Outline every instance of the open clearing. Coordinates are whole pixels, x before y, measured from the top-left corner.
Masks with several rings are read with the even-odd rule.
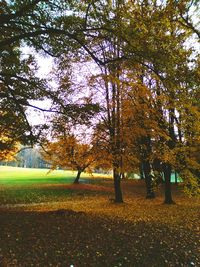
[[[69,173],[63,171],[62,176],[43,179],[29,170],[22,179],[19,174],[20,170],[16,169],[16,176],[6,176],[1,174],[0,197],[1,204],[0,213],[1,228],[0,235],[0,260],[3,266],[63,266],[67,267],[71,265],[75,267],[88,266],[107,267],[121,266],[125,267],[176,266],[200,266],[200,230],[199,226],[200,214],[200,206],[199,199],[186,197],[177,186],[173,185],[173,195],[177,205],[163,205],[163,187],[159,188],[156,193],[157,197],[153,200],[146,200],[144,182],[135,180],[123,180],[122,184],[124,195],[124,203],[119,205],[112,202],[113,195],[112,180],[105,178],[88,178],[86,174],[83,180],[84,184],[74,185],[70,184],[74,175],[70,177]],[[2,166],[0,169],[2,174]],[[6,175],[6,167],[4,169]]]

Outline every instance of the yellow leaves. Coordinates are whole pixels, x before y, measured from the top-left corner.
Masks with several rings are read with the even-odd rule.
[[[92,164],[96,157],[96,155],[93,147],[88,144],[81,143],[73,136],[66,136],[58,139],[58,141],[50,143],[46,146],[45,150],[46,151],[42,153],[45,160],[46,160],[52,164],[52,168],[54,169],[59,166],[65,169],[67,168],[75,170],[81,169],[82,171],[89,167]]]
[[[192,196],[196,195],[199,196],[200,194],[200,189],[199,182],[196,178],[194,174],[188,169],[183,169],[185,170],[182,170],[180,174],[184,182],[184,191],[187,195]]]
[[[11,137],[10,139],[9,137],[5,135],[0,137],[0,160],[5,161],[10,161],[15,160],[15,156],[19,148],[19,144],[18,143],[13,141]]]
[[[3,161],[11,161],[15,159],[15,157],[14,157],[16,153],[17,152],[6,150],[2,151],[0,151],[0,160]]]

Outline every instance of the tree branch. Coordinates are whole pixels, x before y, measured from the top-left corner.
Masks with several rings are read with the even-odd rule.
[[[26,5],[22,5],[22,6],[19,10],[14,13],[8,14],[0,14],[0,24],[8,23],[11,20],[15,18],[17,18],[22,17],[25,13],[26,15],[26,12],[32,9],[40,2],[47,2],[45,1],[37,0],[33,0],[32,2]]]

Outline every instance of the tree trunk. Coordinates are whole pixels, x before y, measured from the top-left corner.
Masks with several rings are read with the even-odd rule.
[[[114,169],[114,181],[115,197],[115,202],[118,203],[123,203],[123,200],[121,188],[121,181],[120,174]]]
[[[164,170],[165,186],[165,198],[164,203],[167,204],[174,204],[174,201],[172,200],[171,183],[172,166],[168,163],[164,163],[164,167],[163,172]],[[174,114],[175,110],[176,109],[172,108],[170,109],[169,110],[169,134],[170,138],[168,142],[168,146],[170,150],[173,150],[175,148],[176,142],[176,137],[174,127]],[[174,97],[172,94],[172,99],[174,99]]]
[[[174,201],[172,200],[171,185],[171,175],[172,169],[170,164],[166,163],[164,166],[164,171],[165,187],[165,198],[164,203],[167,204],[174,204]]]
[[[177,172],[175,170],[175,183],[177,186],[178,182]]]
[[[151,199],[155,198],[155,194],[153,188],[153,184],[151,172],[151,168],[150,164],[148,160],[144,161],[143,162],[143,167],[145,179],[146,187],[146,197],[147,199]]]
[[[139,167],[140,177],[140,179],[144,179],[143,165],[142,162]]]
[[[79,182],[80,176],[82,172],[82,170],[78,170],[77,175],[74,181],[74,184],[78,184]]]
[[[123,172],[121,173],[120,174],[121,179],[126,179],[125,173]]]

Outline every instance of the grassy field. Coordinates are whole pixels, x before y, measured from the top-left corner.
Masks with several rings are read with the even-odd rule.
[[[34,170],[0,167],[0,220],[1,224],[0,239],[0,266],[26,267],[33,266],[43,266],[84,267],[165,267],[196,267],[200,266],[200,229],[199,225],[200,215],[200,202],[198,198],[187,198],[178,186],[172,185],[173,195],[176,205],[163,205],[163,188],[159,187],[156,192],[156,198],[152,200],[145,200],[145,188],[144,181],[138,180],[122,180],[122,186],[125,202],[121,205],[113,203],[113,181],[104,177],[90,178],[85,173],[82,182],[78,185],[71,184],[76,173],[57,171],[48,175],[46,170]]]
[[[69,187],[68,188],[65,186],[72,184],[76,176],[76,172],[70,171],[57,170],[50,172],[46,169],[36,169],[22,168],[12,167],[0,166],[0,204],[13,204],[34,203],[54,201],[65,201],[66,197],[71,197],[75,194],[84,194],[83,190],[77,190],[75,191]],[[92,176],[86,173],[82,173],[80,181],[92,184],[95,183],[103,178],[106,179],[110,177],[106,175],[96,174]]]
[[[75,171],[71,171],[57,170],[49,172],[49,170],[47,169],[21,168],[14,167],[0,166],[0,185],[4,185],[9,186],[7,185],[16,186],[14,185],[24,186],[38,184],[67,184],[72,183],[76,176],[76,172]],[[91,178],[92,176],[86,173],[82,173],[81,176],[81,180],[82,180],[86,178]],[[100,174],[96,174],[93,177],[98,178],[103,176],[103,177],[107,178],[110,176]]]

